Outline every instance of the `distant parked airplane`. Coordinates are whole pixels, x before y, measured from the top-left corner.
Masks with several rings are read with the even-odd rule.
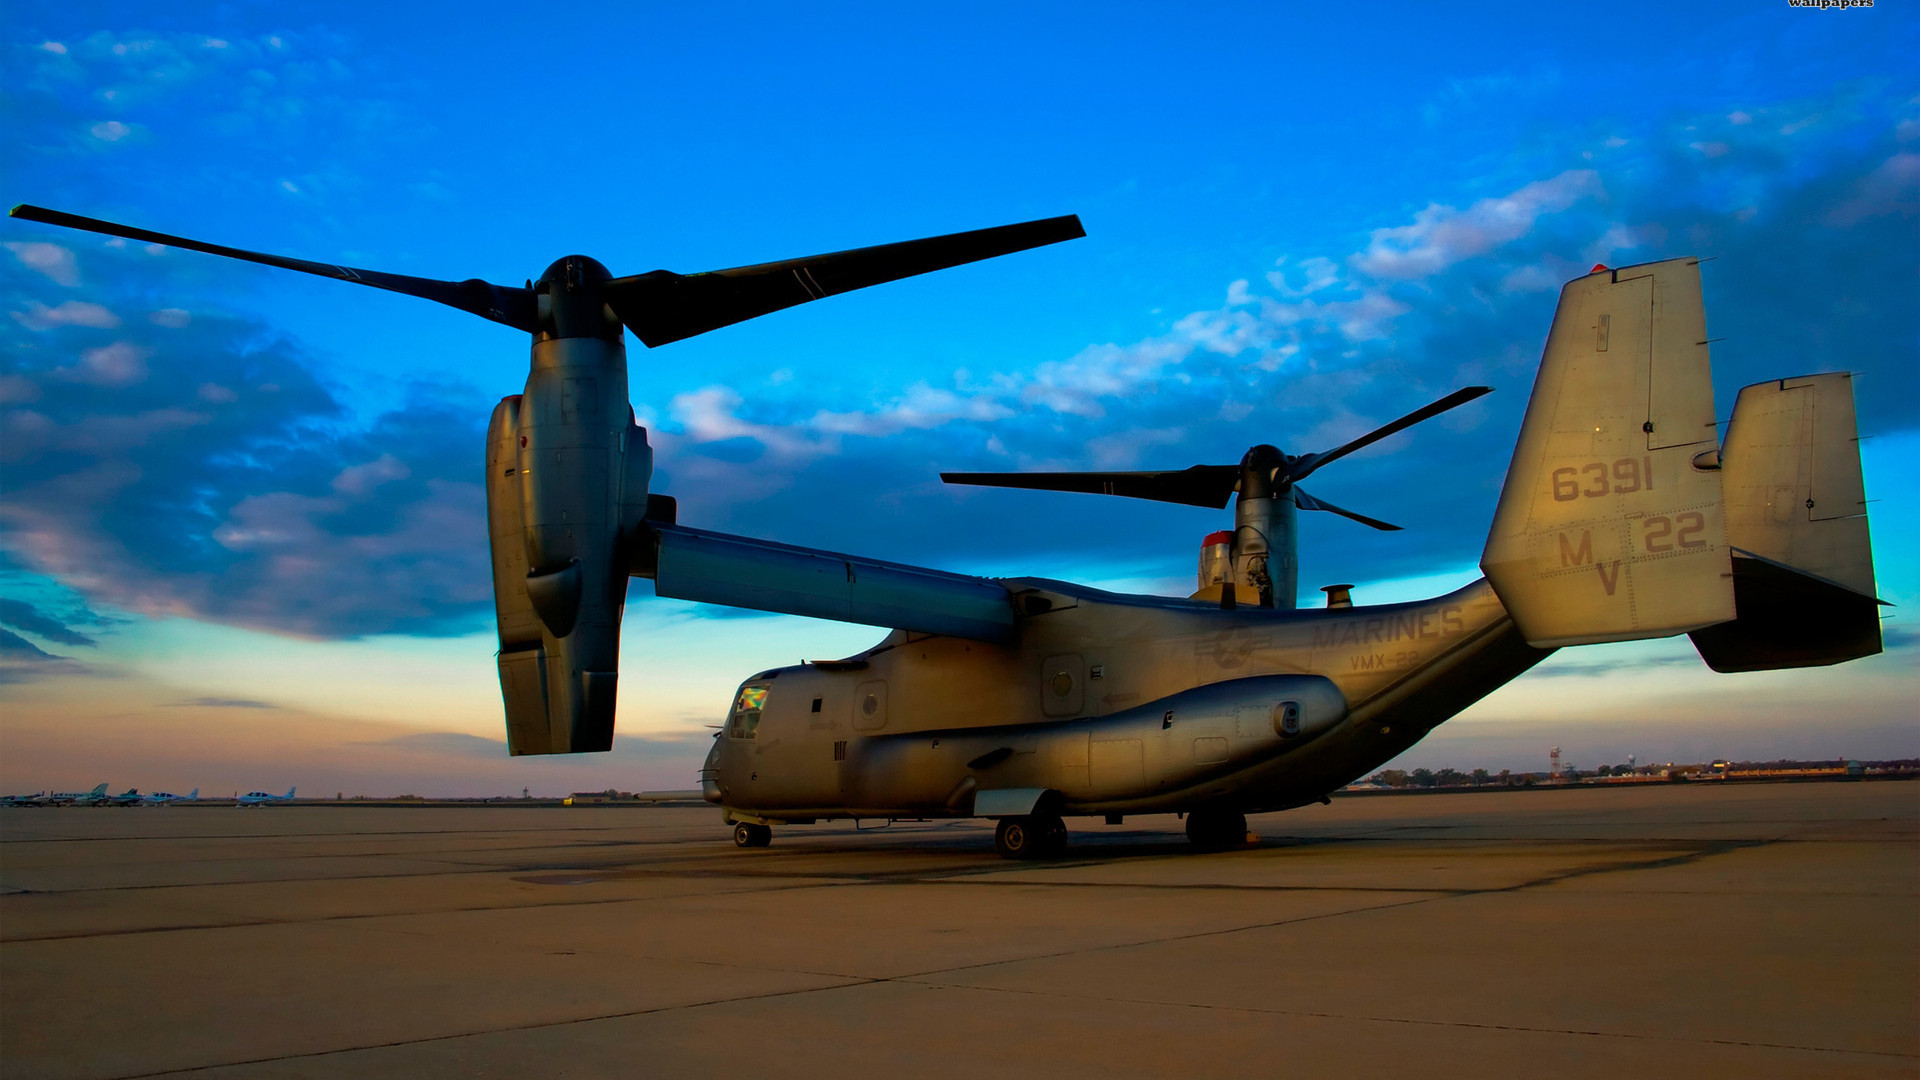
[[[37,806],[45,805],[50,799],[44,790],[33,794],[19,794],[0,797],[0,805],[20,807]]]
[[[189,802],[198,801],[198,787],[185,795],[176,795],[171,793],[156,791],[148,794],[142,798],[141,805],[151,805],[164,806],[179,802]]]
[[[294,798],[296,788],[290,788],[286,795],[275,795],[261,791],[254,791],[242,796],[238,796],[235,801],[237,806],[260,806],[272,803],[289,802]]]
[[[98,805],[104,803],[108,798],[106,793],[108,785],[103,782],[87,792],[56,792],[47,799],[53,805]]]
[[[144,798],[136,788],[130,788],[125,793],[108,797],[105,801],[108,805],[119,806],[131,806],[140,804]]]

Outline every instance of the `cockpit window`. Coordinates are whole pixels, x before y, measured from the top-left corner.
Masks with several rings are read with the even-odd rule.
[[[730,738],[741,739],[754,739],[769,690],[766,686],[749,686],[742,687],[730,716],[727,729]]]

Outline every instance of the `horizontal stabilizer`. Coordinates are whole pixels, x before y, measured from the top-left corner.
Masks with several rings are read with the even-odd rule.
[[[637,551],[632,562],[635,576],[653,576],[658,596],[722,605],[990,641],[1002,641],[1013,635],[1014,613],[1010,592],[998,583],[984,579],[667,524],[650,523],[653,552]]]
[[[1539,648],[1676,635],[1729,620],[1736,614],[1718,471],[1697,466],[1695,459],[1715,448],[1715,417],[1697,260],[1681,259],[1594,273],[1569,283],[1562,293],[1480,565],[1527,642]]]
[[[1748,671],[1832,664],[1881,652],[1882,644],[1851,376],[1842,372],[1769,381],[1744,388],[1739,394],[1720,457],[1729,542],[1732,546],[1737,619],[1692,634],[1698,651],[1714,671]]]
[[[1736,549],[1732,560],[1738,617],[1732,621],[1692,632],[1691,639],[1710,668],[1725,673],[1830,665],[1882,652],[1878,601],[1836,583]]]

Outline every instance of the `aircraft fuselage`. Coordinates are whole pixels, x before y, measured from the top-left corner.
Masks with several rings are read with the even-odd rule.
[[[703,773],[705,795],[740,820],[776,821],[824,817],[992,816],[1003,792],[1046,792],[1053,812],[1070,815],[1159,812],[1215,806],[1245,811],[1280,809],[1313,801],[1392,758],[1437,725],[1549,655],[1526,645],[1485,580],[1432,600],[1381,606],[1302,610],[1228,609],[1189,600],[1118,595],[1052,581],[1008,581],[1025,613],[1008,645],[898,631],[860,657],[765,671],[741,685]]]

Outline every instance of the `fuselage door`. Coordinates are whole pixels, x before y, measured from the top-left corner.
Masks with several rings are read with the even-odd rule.
[[[1076,716],[1083,711],[1086,675],[1084,659],[1076,653],[1045,658],[1041,671],[1041,696],[1044,715],[1053,717]]]

